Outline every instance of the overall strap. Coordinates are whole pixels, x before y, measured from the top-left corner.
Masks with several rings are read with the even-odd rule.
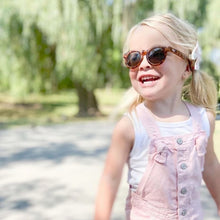
[[[143,102],[136,107],[137,120],[138,118],[139,123],[143,125],[144,128],[147,132],[149,136],[149,137],[154,138],[161,136],[159,128],[157,124],[156,123],[155,119],[152,114],[149,110],[144,104]],[[187,102],[184,102],[190,113],[192,120],[193,131],[201,131],[202,129],[201,116],[199,112],[200,111],[199,108]]]
[[[187,102],[184,102],[186,105],[191,115],[193,125],[193,129],[196,131],[202,130],[201,115],[199,113],[199,109],[195,106]]]
[[[151,113],[144,104],[143,102],[136,107],[136,111],[137,117],[139,121],[139,123],[143,125],[143,126],[147,132],[148,136],[152,138],[156,138],[156,137],[160,136],[160,132],[158,127],[155,121],[155,119]]]

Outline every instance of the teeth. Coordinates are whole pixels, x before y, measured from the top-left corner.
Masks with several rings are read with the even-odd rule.
[[[151,80],[152,80],[156,77],[143,77],[142,80],[142,81]]]
[[[143,76],[141,79],[142,84],[143,83],[147,83],[149,81],[154,81],[158,79],[158,77],[152,76]]]

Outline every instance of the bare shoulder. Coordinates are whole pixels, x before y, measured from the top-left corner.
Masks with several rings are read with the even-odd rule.
[[[131,121],[127,116],[123,116],[118,122],[115,127],[113,133],[113,138],[120,139],[122,141],[123,141],[131,146],[133,145],[134,139],[134,129]]]
[[[127,159],[130,152],[133,146],[134,140],[134,131],[133,126],[131,121],[127,116],[123,116],[118,122],[115,127],[113,133],[112,138],[112,142],[110,147],[113,151],[114,148],[118,155],[121,155],[122,157],[126,157],[126,159],[124,158],[125,161]]]

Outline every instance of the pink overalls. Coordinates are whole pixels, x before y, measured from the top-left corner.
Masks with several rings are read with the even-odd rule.
[[[147,165],[146,170],[136,190],[129,189],[129,194],[126,203],[126,220],[142,220],[146,219],[157,220],[199,220],[203,219],[200,201],[200,188],[202,177],[202,172],[204,164],[204,156],[206,152],[207,139],[207,135],[200,127],[201,118],[198,117],[198,111],[196,107],[190,104],[186,103],[191,115],[193,123],[193,132],[190,134],[180,136],[162,137],[153,117],[143,103],[136,107],[137,116],[146,130],[151,140],[149,148],[148,164]]]

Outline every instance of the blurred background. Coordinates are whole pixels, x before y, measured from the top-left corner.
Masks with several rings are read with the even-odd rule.
[[[92,219],[95,196],[105,157],[110,141],[114,123],[107,120],[121,100],[125,92],[130,85],[128,71],[122,64],[122,46],[128,31],[132,26],[141,20],[155,13],[171,12],[180,17],[187,20],[195,26],[198,32],[200,45],[203,51],[202,64],[202,69],[214,77],[218,90],[218,102],[220,103],[219,83],[220,71],[220,16],[219,12],[220,0],[49,0],[8,0],[0,2],[0,151],[0,220],[85,220]],[[124,219],[124,200],[127,192],[126,173],[119,192],[113,214],[113,220]],[[218,219],[215,206],[203,184],[202,191],[202,202],[207,220]],[[220,160],[220,121],[216,120],[215,148],[218,157]],[[220,105],[217,109],[217,120],[220,116]]]
[[[127,69],[122,66],[122,49],[124,40],[131,26],[146,17],[156,12],[171,12],[195,25],[198,31],[200,43],[203,51],[202,69],[214,77],[219,89],[220,59],[220,20],[219,12],[220,4],[219,0],[136,0],[56,0],[50,1],[40,0],[36,1],[22,0],[9,0],[0,2],[0,112],[1,127],[30,123],[35,124],[69,121],[74,120],[78,117],[96,117],[105,116],[111,112],[111,107],[118,103],[122,94],[130,85]]]

